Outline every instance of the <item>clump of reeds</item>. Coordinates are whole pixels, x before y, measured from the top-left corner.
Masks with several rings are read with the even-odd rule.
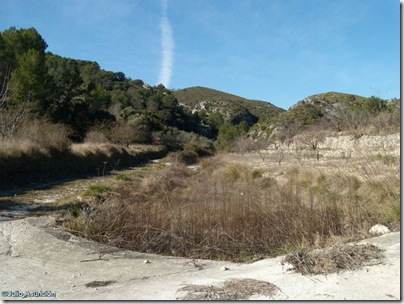
[[[81,235],[115,245],[139,251],[196,258],[224,259],[238,261],[246,261],[262,256],[271,256],[300,248],[318,248],[327,245],[335,239],[350,240],[365,236],[368,229],[378,221],[387,219],[379,210],[382,202],[372,201],[372,196],[367,194],[368,181],[348,174],[337,174],[295,167],[286,171],[283,175],[283,183],[279,182],[273,177],[256,174],[248,166],[224,162],[217,157],[202,160],[199,171],[195,172],[180,162],[174,162],[169,166],[151,171],[140,184],[126,182],[112,194],[101,193],[106,199],[96,202],[91,212],[84,213],[66,223],[66,229],[79,231]]]

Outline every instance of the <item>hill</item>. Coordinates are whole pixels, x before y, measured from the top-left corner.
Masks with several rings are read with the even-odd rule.
[[[305,98],[289,108],[283,115],[279,116],[280,119],[283,116],[289,122],[297,122],[301,124],[306,124],[315,123],[322,119],[323,122],[336,123],[344,118],[347,119],[356,114],[362,116],[363,120],[369,120],[371,116],[375,116],[384,112],[392,113],[400,109],[400,102],[398,99],[386,100],[373,96],[369,97],[365,97],[357,95],[337,92],[328,92],[319,94],[312,95]]]
[[[385,100],[375,96],[367,97],[352,94],[337,92],[328,92],[309,96],[299,101],[288,109],[288,110],[257,124],[250,130],[250,134],[254,137],[266,136],[285,133],[289,137],[306,129],[313,128],[319,130],[347,131],[371,133],[379,134],[380,132],[391,133],[399,130],[400,120],[400,99],[395,99]]]
[[[238,123],[243,120],[247,121],[251,125],[257,122],[260,117],[268,119],[286,111],[268,102],[256,100],[252,100],[220,91],[204,87],[197,86],[173,91],[174,96],[179,102],[181,104],[190,109],[193,113],[201,111],[206,111],[206,114],[217,112],[221,113],[226,122],[227,121]]]

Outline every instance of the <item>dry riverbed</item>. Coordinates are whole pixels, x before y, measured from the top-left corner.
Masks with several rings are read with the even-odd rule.
[[[400,232],[394,232],[357,242],[376,245],[383,250],[383,258],[372,264],[368,264],[356,270],[346,270],[330,274],[302,275],[283,263],[284,256],[264,259],[250,263],[234,263],[222,261],[200,260],[146,254],[104,245],[73,235],[63,230],[58,223],[62,222],[61,212],[73,198],[80,199],[84,191],[92,184],[114,184],[117,180],[117,174],[125,178],[136,178],[142,175],[149,166],[160,166],[157,162],[145,166],[117,172],[111,175],[71,181],[55,182],[41,187],[21,189],[2,193],[0,197],[0,264],[2,268],[0,275],[0,300],[19,299],[37,299],[38,294],[49,300],[174,300],[178,299],[195,300],[199,299],[220,300],[253,299],[296,300],[400,300]],[[280,180],[285,167],[317,164],[317,171],[324,164],[324,170],[338,169],[340,163],[327,167],[324,160],[306,159],[302,164],[291,154],[287,154],[282,164],[278,165],[276,155],[268,156],[257,154],[242,155],[226,155],[227,160],[241,162],[246,160],[255,168],[279,173]],[[49,292],[40,294],[36,291]],[[347,167],[353,165],[346,162]]]
[[[2,269],[0,276],[0,290],[2,294],[1,300],[18,299],[37,299],[26,292],[49,291],[47,299],[58,300],[164,300],[187,299],[220,299],[224,300],[247,299],[304,300],[400,300],[400,232],[395,232],[363,241],[384,248],[384,259],[376,265],[366,266],[358,270],[322,275],[303,275],[287,269],[282,263],[282,257],[261,260],[254,263],[240,264],[221,261],[197,260],[160,256],[135,252],[103,245],[71,235],[55,225],[55,218],[47,216],[0,222],[0,258]],[[22,297],[8,297],[15,294]]]

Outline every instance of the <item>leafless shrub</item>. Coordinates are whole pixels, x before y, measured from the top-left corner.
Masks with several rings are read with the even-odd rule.
[[[28,142],[42,149],[48,150],[53,149],[63,151],[69,148],[71,144],[69,137],[71,131],[66,125],[60,124],[54,124],[49,122],[45,120],[35,119],[25,121],[23,125],[20,128],[17,134],[15,134],[15,140],[21,142]]]
[[[250,138],[243,136],[242,136],[236,140],[234,144],[236,147],[238,152],[244,155],[246,152],[251,151],[254,149],[254,141]]]
[[[301,166],[303,166],[305,161],[305,152],[306,148],[305,147],[302,143],[296,141],[293,143],[292,152],[293,156],[294,156]]]
[[[252,279],[233,279],[224,282],[223,286],[203,285],[189,285],[182,288],[178,291],[187,291],[187,295],[181,298],[181,300],[222,300],[226,301],[233,300],[247,300],[254,295],[263,295],[272,298],[279,290],[277,286],[269,282]]]
[[[237,163],[225,163],[221,157],[215,157],[201,160],[200,170],[196,173],[176,161],[169,166],[152,171],[140,184],[125,183],[114,196],[108,197],[102,205],[94,207],[98,210],[90,215],[83,214],[65,224],[73,230],[86,231],[86,236],[112,244],[141,251],[195,258],[229,259],[236,261],[247,261],[263,255],[271,256],[298,248],[322,247],[338,237],[345,240],[365,236],[370,226],[377,222],[387,223],[387,213],[380,212],[381,207],[396,200],[400,192],[397,181],[391,180],[395,186],[388,188],[384,185],[372,189],[374,179],[358,177],[344,172],[315,170],[306,166],[293,167],[284,171],[281,184],[274,178],[255,174],[248,166]],[[369,177],[376,168],[371,167],[366,169]]]
[[[304,274],[317,274],[332,273],[347,270],[353,270],[367,266],[376,264],[380,264],[383,257],[383,250],[371,244],[367,244],[363,245],[338,245],[322,250],[317,249],[308,251],[308,250],[299,251],[288,254],[282,261],[282,263],[291,263],[295,271]]]
[[[10,110],[6,110],[5,106],[0,100],[0,141],[8,141],[12,140],[22,123],[26,120],[27,116],[27,112],[23,106],[21,106],[16,109]]]
[[[117,122],[109,127],[108,132],[106,136],[112,143],[128,146],[135,143],[149,143],[151,140],[151,135],[149,131],[145,125],[139,124],[132,124],[124,122]]]
[[[11,141],[20,126],[28,117],[28,113],[23,105],[18,106],[13,108],[8,106],[7,102],[11,96],[9,88],[10,84],[9,77],[7,74],[0,90],[0,142]]]
[[[91,143],[96,144],[109,143],[109,141],[105,134],[103,132],[94,130],[90,130],[86,135],[84,139],[84,143]]]
[[[198,154],[192,151],[177,151],[179,152],[174,152],[169,154],[168,157],[168,159],[175,162],[179,162],[186,165],[192,165],[197,163],[199,159],[199,158]]]

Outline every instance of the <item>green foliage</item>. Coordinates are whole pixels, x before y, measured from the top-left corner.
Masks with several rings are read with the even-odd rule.
[[[116,179],[122,181],[128,181],[132,180],[126,175],[128,174],[123,173],[119,173],[116,175]]]
[[[241,121],[239,125],[235,125],[228,122],[223,123],[219,128],[219,132],[216,143],[219,150],[231,150],[232,143],[238,138],[242,135],[245,134],[248,130],[248,126],[245,121]]]
[[[198,86],[174,91],[173,93],[179,102],[183,103],[190,108],[195,108],[199,103],[204,102],[207,114],[218,112],[225,116],[229,113],[229,117],[226,117],[227,120],[231,120],[241,112],[239,111],[248,110],[253,115],[257,117],[265,117],[267,118],[275,116],[279,113],[284,112],[284,110],[275,106],[269,102],[247,99],[231,94],[203,87]]]
[[[318,107],[309,104],[291,108],[286,112],[279,114],[276,118],[277,122],[284,124],[288,124],[307,125],[312,124],[318,122],[323,115],[322,111]]]
[[[182,146],[185,151],[191,151],[195,153],[199,156],[209,156],[214,154],[215,150],[214,144],[212,140],[210,140],[205,137],[199,136],[195,134],[192,138],[190,142],[186,143]]]
[[[224,121],[223,115],[219,112],[211,112],[207,117],[206,122],[213,128],[218,130],[222,125],[223,125]]]
[[[17,68],[19,64],[18,61],[18,56],[20,56],[31,50],[34,50],[43,55],[47,47],[47,45],[40,35],[34,28],[24,29],[17,30],[14,26],[9,28],[0,34],[0,80],[3,84],[5,80],[10,77],[10,72]]]
[[[111,189],[108,185],[102,184],[93,184],[95,185],[90,185],[86,191],[85,190],[84,195],[88,196],[89,195],[96,195],[102,193],[108,192],[112,190]]]

